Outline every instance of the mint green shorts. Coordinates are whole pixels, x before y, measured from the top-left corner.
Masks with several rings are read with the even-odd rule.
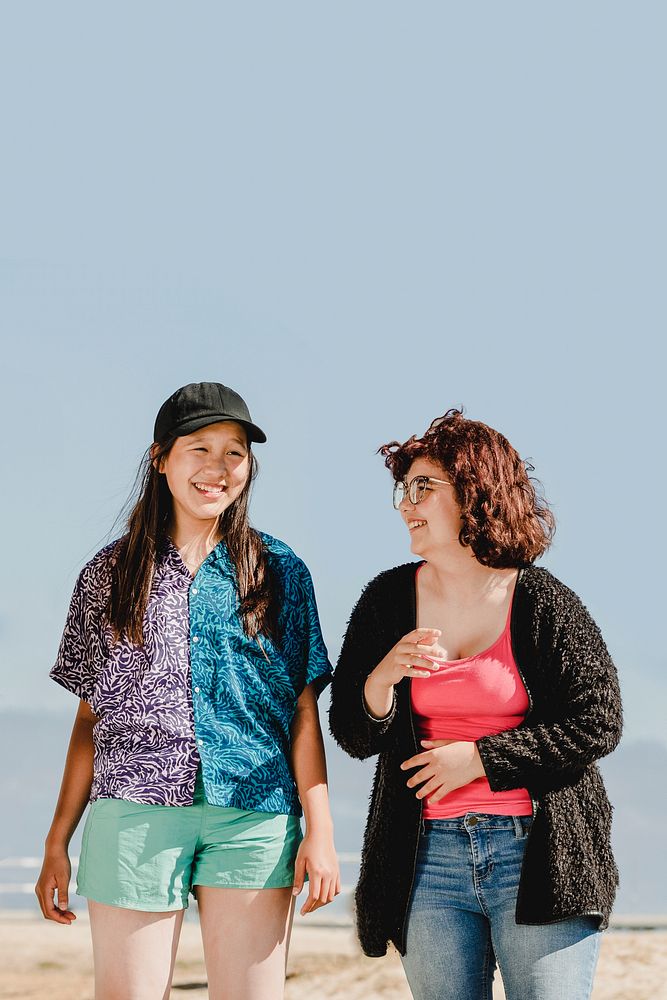
[[[142,911],[167,911],[187,908],[189,893],[197,885],[214,887],[255,889],[287,887],[293,885],[295,857],[302,838],[300,820],[297,816],[248,811],[208,805],[199,770],[193,806],[154,806],[118,799],[101,798],[92,802],[84,828],[77,880],[77,893],[94,901]]]

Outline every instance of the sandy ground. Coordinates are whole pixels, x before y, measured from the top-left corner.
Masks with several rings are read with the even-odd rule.
[[[92,964],[88,922],[83,913],[72,927],[62,927],[33,917],[0,913],[0,997],[33,1000],[93,1000]],[[293,932],[286,990],[286,1000],[321,998],[411,1000],[398,957],[392,953],[384,959],[369,959],[361,954],[350,927],[309,926],[298,922]],[[593,1000],[667,1000],[667,931],[614,931],[604,935]],[[196,921],[187,921],[183,927],[171,999],[203,1000],[208,996],[199,931]],[[493,998],[502,998],[504,994],[499,983]]]

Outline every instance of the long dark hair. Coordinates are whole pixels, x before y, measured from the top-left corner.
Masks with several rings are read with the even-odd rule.
[[[139,645],[143,644],[143,619],[151,590],[156,561],[167,540],[167,531],[172,509],[172,498],[165,475],[158,471],[160,460],[168,454],[176,438],[172,437],[148,450],[142,460],[131,496],[119,519],[129,510],[125,533],[118,541],[114,550],[110,596],[107,610],[108,620],[116,640],[123,634],[131,641]],[[246,634],[253,639],[263,634],[278,642],[278,587],[266,548],[258,532],[249,525],[248,510],[252,486],[258,471],[257,462],[249,447],[250,473],[241,493],[231,505],[221,514],[218,527],[235,568],[240,605],[239,611]]]

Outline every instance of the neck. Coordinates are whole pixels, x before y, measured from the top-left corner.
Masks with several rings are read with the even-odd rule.
[[[477,600],[483,594],[487,594],[500,588],[505,588],[515,577],[517,572],[515,568],[501,569],[484,566],[475,557],[470,549],[459,545],[458,550],[444,553],[423,554],[427,562],[431,588],[439,595],[447,595],[449,599],[453,597],[462,604]]]
[[[222,537],[219,528],[219,518],[204,521],[185,519],[177,516],[172,516],[168,530],[168,534],[183,557],[188,556],[195,556],[205,553],[204,557],[214,549]]]

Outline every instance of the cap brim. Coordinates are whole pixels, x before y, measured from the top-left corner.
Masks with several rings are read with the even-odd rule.
[[[248,421],[245,421],[234,416],[219,415],[202,418],[194,418],[184,422],[171,432],[176,436],[184,436],[209,425],[221,422],[229,421],[237,423],[245,428],[249,441],[256,443],[265,443],[267,439],[265,433],[256,425]]]

